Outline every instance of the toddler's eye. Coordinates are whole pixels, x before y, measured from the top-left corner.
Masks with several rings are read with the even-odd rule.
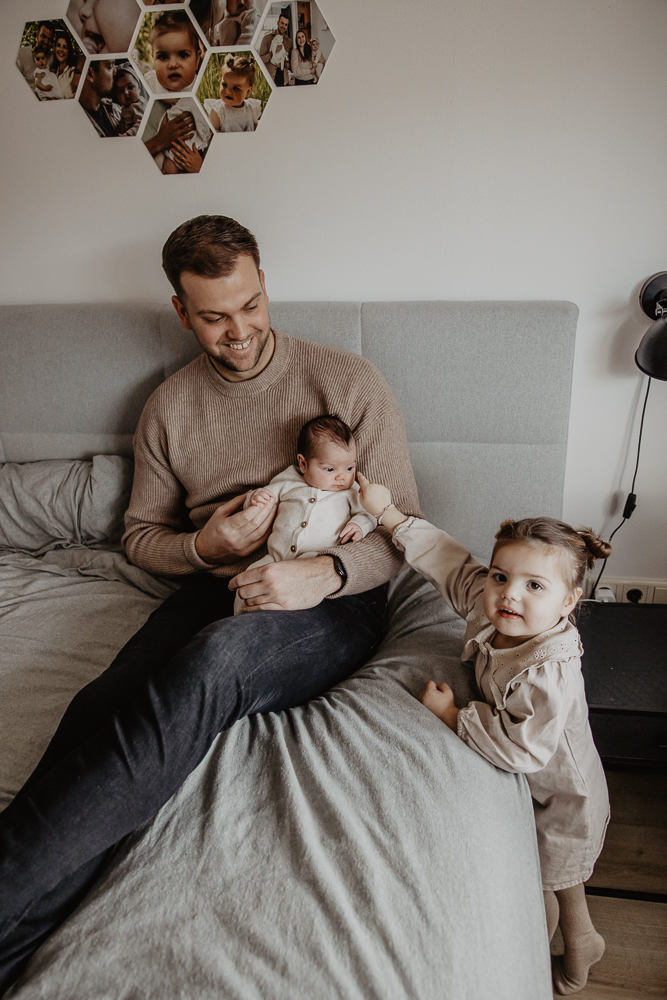
[[[492,575],[493,580],[498,583],[502,583],[506,582],[506,575],[497,572]]]
[[[539,591],[543,589],[541,585],[538,582],[534,581],[530,581],[529,585],[528,585],[531,590],[535,591]]]
[[[189,58],[190,53],[185,50],[178,53],[180,59],[184,60],[188,58]]]

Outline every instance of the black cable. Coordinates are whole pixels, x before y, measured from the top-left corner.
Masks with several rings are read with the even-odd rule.
[[[642,410],[638,440],[635,466],[632,481],[631,489],[626,499],[623,511],[623,517],[621,521],[612,532],[609,538],[609,543],[618,531],[632,515],[636,507],[636,503],[635,484],[638,471],[645,415],[648,397],[652,380],[649,376]],[[605,559],[590,594],[590,600],[595,600],[595,596],[602,576],[606,567],[608,559]]]

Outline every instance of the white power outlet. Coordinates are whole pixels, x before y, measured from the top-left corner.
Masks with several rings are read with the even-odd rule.
[[[644,604],[652,602],[653,590],[652,586],[645,585],[638,583],[627,583],[621,585],[619,598],[622,603]]]

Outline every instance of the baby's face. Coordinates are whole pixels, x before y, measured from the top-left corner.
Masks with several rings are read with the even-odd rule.
[[[307,460],[302,455],[298,456],[299,468],[307,484],[314,488],[334,492],[347,490],[351,488],[354,482],[356,474],[356,447],[353,441],[348,448],[339,442],[323,439],[318,444]]]
[[[228,70],[222,73],[220,88],[220,96],[227,107],[241,107],[246,99],[250,94],[252,90],[252,85],[246,76]]]
[[[131,74],[126,73],[121,76],[116,76],[116,95],[118,103],[123,107],[127,108],[139,102],[140,100],[140,95],[138,83]]]
[[[311,42],[311,46],[313,53],[316,53],[319,49],[319,41],[317,38],[313,38]]]
[[[234,17],[242,13],[243,11],[248,10],[252,7],[254,0],[227,0],[226,7],[227,13],[230,17]]]
[[[36,66],[41,69],[45,69],[47,66],[47,61],[46,54],[42,52],[34,53],[34,61]]]
[[[165,90],[175,92],[184,90],[192,84],[196,76],[199,63],[199,54],[198,47],[194,45],[187,31],[173,31],[160,35],[153,43],[153,61],[158,83]]]

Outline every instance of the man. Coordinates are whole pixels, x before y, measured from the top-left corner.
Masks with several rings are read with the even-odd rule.
[[[48,53],[47,66],[51,68],[53,61],[52,47],[55,31],[50,21],[41,21],[38,25],[34,46],[21,46],[18,53],[16,64],[34,92],[36,93],[34,74],[35,69],[34,52],[38,47]]]
[[[113,137],[118,135],[121,125],[121,107],[112,101],[109,96],[113,90],[115,71],[115,66],[112,59],[91,60],[83,84],[79,100],[100,136],[105,137]]]
[[[205,353],[163,383],[148,400],[135,435],[135,476],[124,541],[129,560],[151,571],[183,579],[183,585],[158,608],[105,672],[75,697],[38,767],[0,819],[0,991],[10,983],[34,949],[83,897],[107,860],[113,845],[156,813],[204,757],[216,735],[246,715],[286,709],[312,699],[359,669],[377,647],[385,625],[385,584],[402,563],[389,535],[379,527],[362,541],[328,550],[319,556],[250,568],[270,532],[276,505],[241,508],[248,488],[264,484],[295,459],[297,432],[307,420],[327,412],[338,414],[354,431],[361,469],[389,486],[400,509],[418,513],[418,499],[409,461],[402,415],[382,377],[366,359],[321,344],[298,340],[272,329],[257,245],[251,234],[232,219],[204,216],[181,225],[164,244],[163,265],[176,293],[172,300],[184,327],[192,331]],[[237,589],[250,613],[232,616]]]
[[[290,56],[293,43],[287,32],[289,28],[289,8],[285,8],[280,14],[276,29],[267,33],[263,36],[259,51],[260,56],[266,66],[269,73],[277,86],[286,86],[289,81]]]

